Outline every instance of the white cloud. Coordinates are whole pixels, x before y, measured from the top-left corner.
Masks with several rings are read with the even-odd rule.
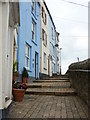
[[[62,70],[64,74],[67,70],[68,66],[72,63],[77,61],[77,57],[79,57],[81,61],[82,60],[86,59],[88,56],[88,38],[86,37],[79,37],[82,36],[88,36],[88,8],[83,7],[67,3],[60,0],[46,0],[47,5],[50,11],[52,16],[57,29],[60,34],[60,47],[64,48],[62,50]],[[82,4],[87,5],[89,0],[68,0],[71,1]],[[67,19],[62,19],[62,18],[66,18]],[[83,22],[80,22],[81,21]]]

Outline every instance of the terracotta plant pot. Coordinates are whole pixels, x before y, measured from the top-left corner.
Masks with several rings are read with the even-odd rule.
[[[25,89],[17,89],[13,88],[12,93],[13,93],[14,101],[18,102],[22,102],[23,100],[24,95],[25,93]]]
[[[28,83],[28,78],[23,77],[25,78],[23,78],[23,83]]]

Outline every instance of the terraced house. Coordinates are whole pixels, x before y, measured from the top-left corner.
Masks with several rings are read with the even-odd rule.
[[[41,36],[40,51],[40,78],[42,78],[46,76],[52,76],[53,74],[57,74],[57,71],[59,74],[59,70],[58,70],[60,66],[58,62],[59,62],[59,58],[58,54],[59,55],[57,51],[58,51],[59,45],[59,33],[57,34],[55,25],[53,21],[52,17],[48,8],[45,1],[43,0],[41,1],[44,1],[39,3],[41,3],[40,8],[41,22],[40,26],[41,24],[40,28],[41,30]],[[57,58],[58,55],[58,60]]]
[[[56,28],[49,10],[44,0],[32,0],[32,2],[20,2],[20,24],[18,38],[18,52],[17,50],[18,55],[17,56],[19,73],[22,74],[23,68],[24,67],[26,68],[29,74],[30,81],[34,79],[41,79],[45,76],[52,76],[53,74],[57,74],[57,52],[56,43],[59,44],[56,39]]]
[[[60,73],[60,54],[59,41],[59,35],[61,34],[56,31],[56,39],[55,43],[56,53],[56,74],[59,75]]]
[[[50,54],[49,47],[49,16],[45,1],[41,0],[40,3],[40,36],[41,34],[40,39],[41,37],[40,42],[40,78],[45,77],[43,76],[47,76],[51,73],[48,72],[50,72],[49,68],[50,70],[49,63],[49,58]]]
[[[19,23],[20,25],[19,12],[19,3],[14,3],[15,1],[13,0],[13,2],[10,2],[10,0],[8,0],[5,2],[3,2],[3,0],[0,3],[0,110],[3,110],[7,108],[10,104],[12,101],[12,78],[13,62],[13,55],[14,57],[13,52],[14,54],[13,48],[16,46],[14,46],[16,42],[16,38],[15,37],[17,33],[16,32],[16,28],[17,30]],[[0,112],[0,120],[1,118],[1,111]]]
[[[56,46],[55,48],[56,40],[56,28],[52,18],[49,12],[49,33],[50,31],[49,37],[50,47],[49,45],[50,49],[49,47],[50,51],[50,76],[51,76],[56,73]]]
[[[30,80],[33,79],[38,79],[39,77],[39,69],[40,53],[40,17],[39,13],[40,7],[39,1],[38,3],[37,0],[32,0],[32,2],[20,2],[20,24],[18,38],[18,56],[17,54],[18,65],[19,73],[22,74],[23,67],[25,67],[27,70],[29,74]]]

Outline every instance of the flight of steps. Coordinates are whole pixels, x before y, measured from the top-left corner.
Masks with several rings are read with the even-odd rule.
[[[31,96],[31,94],[36,95],[56,95],[60,96],[75,95],[76,94],[75,90],[72,88],[71,87],[69,79],[65,76],[66,77],[59,77],[55,76],[53,77],[48,80],[47,79],[43,80],[36,80],[32,82],[34,83],[29,83],[27,84],[28,88],[26,91],[26,94],[30,94]]]

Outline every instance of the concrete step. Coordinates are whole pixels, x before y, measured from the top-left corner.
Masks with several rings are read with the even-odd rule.
[[[50,83],[46,82],[48,83],[45,82],[43,83],[27,83],[28,88],[70,88],[71,86],[70,87],[70,82],[58,82],[60,83],[56,82],[50,82],[52,83],[48,82]]]
[[[49,88],[51,89],[47,88],[49,89],[45,88],[29,88],[26,90],[26,94],[28,94],[33,95],[31,94],[36,95],[51,95],[64,96],[69,96],[76,95],[76,93],[74,89],[70,88],[63,88],[57,89]]]
[[[50,80],[69,80],[69,78],[61,78],[51,77]]]
[[[54,82],[71,82],[68,80],[35,80],[32,82],[37,83],[49,82],[47,83],[51,82],[49,83]]]

